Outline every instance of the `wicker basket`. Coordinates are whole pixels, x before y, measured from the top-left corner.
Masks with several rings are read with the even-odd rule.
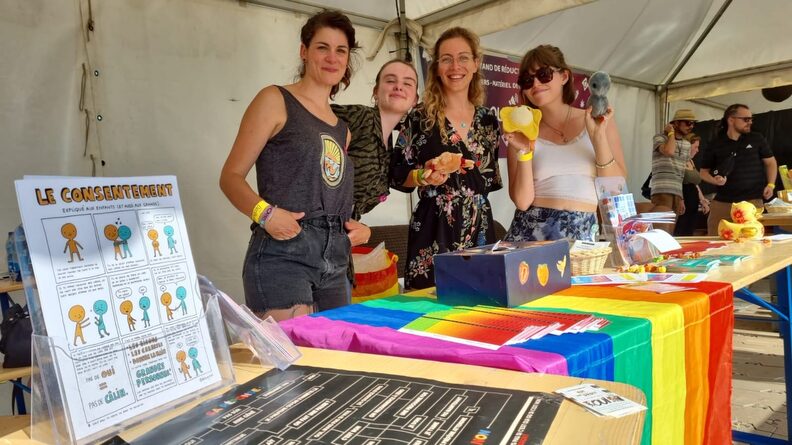
[[[601,248],[588,250],[579,250],[570,252],[571,268],[572,276],[598,274],[602,272],[608,256],[612,250],[610,246]]]

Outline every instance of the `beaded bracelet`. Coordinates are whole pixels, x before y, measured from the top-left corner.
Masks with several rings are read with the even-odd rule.
[[[611,160],[603,164],[598,164],[595,159],[595,167],[600,169],[604,169],[610,166],[615,163],[615,158],[612,158]]]
[[[419,186],[424,186],[428,185],[428,183],[424,177],[423,177],[425,170],[421,168],[417,169],[415,169],[412,173],[414,182]]]

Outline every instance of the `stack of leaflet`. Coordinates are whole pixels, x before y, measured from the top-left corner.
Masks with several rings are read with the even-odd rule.
[[[676,214],[672,211],[668,211],[666,212],[651,212],[641,213],[635,214],[624,219],[627,220],[637,220],[645,222],[658,223],[674,223],[676,220]]]
[[[699,273],[706,273],[718,267],[721,262],[717,257],[702,257],[698,258],[686,258],[670,259],[662,261],[657,265],[666,267],[667,272],[676,273],[694,272]]]
[[[511,345],[542,337],[546,335],[558,335],[599,330],[609,324],[608,320],[588,314],[535,311],[478,305],[473,307],[460,306],[445,310],[428,313],[402,327],[399,331],[416,335],[440,339],[494,350],[504,345]]]
[[[720,265],[729,266],[735,266],[739,264],[752,258],[752,255],[742,254],[725,254],[719,255],[711,254],[713,255],[707,254],[708,255],[703,255],[699,258],[715,259],[719,261]]]
[[[557,390],[555,392],[562,395],[566,398],[575,402],[599,416],[616,417],[616,418],[646,410],[646,407],[612,392],[595,384],[588,383]]]

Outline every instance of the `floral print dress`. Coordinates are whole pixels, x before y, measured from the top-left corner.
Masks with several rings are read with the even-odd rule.
[[[408,193],[413,190],[402,185],[412,170],[445,152],[461,153],[465,159],[473,159],[476,167],[463,173],[452,173],[444,184],[437,186],[426,185],[418,188],[419,201],[412,215],[408,237],[408,249],[405,274],[405,288],[410,289],[420,289],[434,286],[434,272],[433,255],[496,242],[491,207],[486,195],[503,187],[498,166],[498,144],[500,133],[498,122],[494,112],[485,107],[476,107],[473,120],[465,143],[447,119],[444,123],[448,139],[444,141],[437,125],[428,132],[424,130],[422,122],[425,116],[420,106],[409,114],[399,127],[399,134],[391,160],[390,177],[392,188]]]

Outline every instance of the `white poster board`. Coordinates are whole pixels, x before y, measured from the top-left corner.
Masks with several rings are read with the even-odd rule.
[[[222,381],[206,322],[175,176],[157,177],[94,178],[34,177],[16,181],[16,191],[39,295],[38,308],[32,308],[31,315],[43,318],[32,323],[47,330],[36,334],[49,336],[52,343],[69,425],[76,441]]]

